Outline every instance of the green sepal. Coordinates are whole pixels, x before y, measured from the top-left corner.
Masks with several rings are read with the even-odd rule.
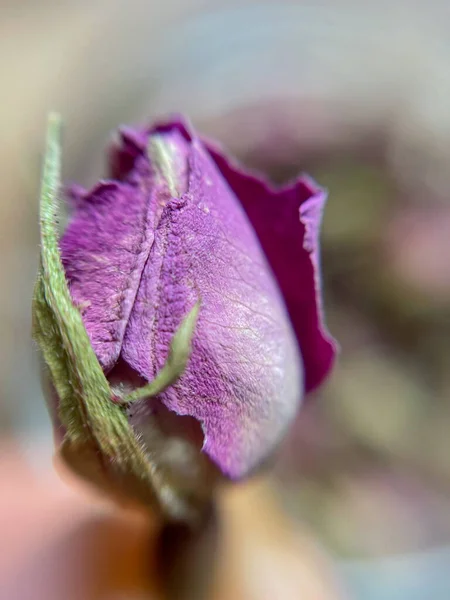
[[[162,178],[165,182],[171,195],[174,197],[178,196],[179,192],[176,179],[176,173],[173,168],[176,151],[172,144],[159,135],[155,134],[150,136],[147,151],[148,155],[156,171]]]
[[[64,434],[61,452],[68,462],[83,475],[119,497],[136,500],[160,509],[167,517],[190,519],[190,508],[164,480],[164,474],[160,472],[136,437],[121,406],[112,401],[113,393],[93,350],[80,313],[72,301],[60,255],[57,226],[61,162],[60,138],[61,118],[53,113],[49,118],[40,200],[40,230],[41,244],[40,267],[33,298],[33,336],[41,350],[59,399],[58,414]],[[181,326],[181,343],[186,327],[195,326],[194,308]],[[167,383],[174,373],[173,366],[164,375],[163,380]],[[175,351],[177,366],[183,353]],[[174,337],[175,349],[180,346]]]

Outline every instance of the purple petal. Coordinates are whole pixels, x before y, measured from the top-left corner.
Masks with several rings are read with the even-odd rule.
[[[133,129],[129,127],[121,127],[119,131],[119,138],[108,150],[108,163],[109,171],[108,175],[113,179],[124,180],[132,172],[137,173],[142,165],[145,174],[145,161],[141,160],[145,155],[148,138],[148,132]]]
[[[266,183],[233,167],[217,150],[208,150],[181,120],[155,127],[151,132],[122,129],[121,141],[110,153],[112,175],[120,181],[103,182],[88,194],[75,190],[74,214],[61,242],[63,259],[74,302],[79,304],[90,339],[104,370],[110,370],[121,357],[139,375],[150,381],[164,364],[175,329],[200,297],[201,308],[187,368],[179,380],[156,399],[149,399],[133,407],[129,417],[138,434],[144,435],[146,420],[160,401],[173,412],[197,418],[204,431],[204,450],[229,478],[242,478],[264,460],[281,438],[294,416],[303,392],[302,365],[291,321],[302,350],[308,390],[318,384],[332,364],[335,349],[322,324],[318,272],[318,228],[325,194],[305,179],[276,193]],[[149,133],[161,135],[176,149],[172,164],[178,190],[175,197],[146,154]]]
[[[322,310],[319,256],[319,233],[323,209],[327,194],[309,178],[303,177],[282,188],[274,189],[260,177],[245,171],[239,166],[228,159],[213,144],[208,144],[209,151],[225,179],[241,202],[256,233],[281,289],[302,352],[305,374],[305,390],[310,391],[320,384],[331,369],[336,353],[336,345],[325,327]]]
[[[189,167],[189,184],[187,193],[167,204],[161,217],[125,335],[122,355],[126,362],[147,379],[152,379],[165,360],[173,333],[197,299],[201,297],[201,310],[193,341],[193,349],[187,369],[181,378],[158,398],[170,409],[180,415],[191,415],[202,424],[205,437],[204,450],[225,474],[233,478],[242,477],[259,464],[279,441],[297,409],[302,393],[300,360],[283,301],[257,240],[240,205],[198,139],[194,139],[179,150],[185,154]],[[151,399],[137,409],[132,421],[138,431],[155,402]]]
[[[75,215],[70,222],[61,241],[62,258],[74,303],[80,307],[84,323],[99,361],[106,370],[111,368],[119,356],[125,331],[138,288],[143,269],[151,247],[158,218],[156,190],[149,189],[148,177],[139,186],[126,183],[112,182],[99,183],[91,192],[77,198],[75,205]]]

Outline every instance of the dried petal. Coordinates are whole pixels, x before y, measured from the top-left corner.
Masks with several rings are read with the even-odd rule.
[[[121,343],[120,357],[147,381],[154,379],[167,357],[171,339],[179,323],[200,296],[201,308],[193,340],[190,360],[181,378],[157,397],[165,406],[179,415],[190,415],[201,423],[204,434],[204,450],[226,475],[238,479],[258,465],[279,441],[296,411],[302,395],[301,363],[282,298],[257,239],[239,202],[219,173],[203,144],[183,127],[153,130],[151,137],[161,139],[174,149],[173,168],[182,194],[172,193],[154,162],[150,164],[145,136],[125,134],[125,150],[134,156],[134,165],[131,160],[115,197],[106,195],[113,206],[107,211],[99,204],[95,193],[87,196],[77,210],[62,241],[64,263],[74,299],[85,304],[84,320],[99,357],[109,356],[110,338],[97,329],[97,306],[105,307],[105,291],[100,297],[92,285],[103,286],[109,295],[115,294],[119,283],[132,282],[129,288],[120,287],[120,298],[135,296],[132,308],[119,314],[127,320],[125,326],[108,307],[101,315],[113,317],[110,332],[117,332],[115,343]],[[132,210],[130,219],[124,209],[135,190],[150,189],[148,207],[153,216],[139,221]],[[137,431],[142,431],[141,424],[151,416],[156,401],[151,398],[130,409],[130,418]],[[146,254],[134,271],[124,243],[142,249],[136,238],[153,241],[146,245]],[[119,264],[122,278],[107,275]],[[87,244],[80,244],[81,232],[86,232]],[[119,228],[120,210],[124,214]],[[142,197],[136,194],[139,207]],[[106,369],[111,364],[103,360]]]
[[[304,365],[306,393],[320,384],[331,369],[336,351],[336,346],[325,326],[323,316],[320,273],[319,236],[322,214],[326,200],[326,192],[315,184],[310,178],[303,176],[290,184],[276,189],[261,177],[244,171],[241,167],[228,159],[213,144],[208,144],[209,150],[222,174],[242,204],[257,235],[283,295],[301,350]]]
[[[233,164],[212,145],[199,139],[181,119],[144,131],[122,129],[120,142],[110,151],[110,180],[102,181],[89,192],[72,187],[73,213],[60,243],[61,257],[73,305],[67,314],[81,314],[84,328],[79,337],[89,343],[90,372],[85,358],[73,349],[70,336],[64,336],[64,313],[49,313],[44,290],[37,286],[35,308],[38,315],[36,332],[48,364],[56,355],[65,357],[66,378],[52,379],[59,397],[58,413],[65,431],[64,446],[66,458],[81,473],[85,462],[101,456],[102,476],[110,474],[119,486],[132,475],[141,495],[146,484],[168,514],[188,515],[190,502],[208,495],[215,479],[205,457],[230,479],[239,479],[254,471],[276,447],[295,414],[304,392],[320,384],[333,362],[335,348],[323,325],[319,273],[318,232],[326,194],[306,177],[276,191],[263,180]],[[85,476],[96,478],[99,464],[84,470]],[[74,445],[74,431],[78,427],[83,445]],[[196,424],[202,427],[201,455]],[[63,350],[49,355],[49,345]],[[50,324],[50,343],[43,331]],[[99,382],[99,393],[96,397],[95,381]],[[75,428],[70,415],[78,417]]]

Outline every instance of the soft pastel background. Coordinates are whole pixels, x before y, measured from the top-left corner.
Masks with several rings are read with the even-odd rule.
[[[148,526],[112,513],[78,490],[62,485],[51,472],[51,433],[39,386],[37,353],[30,341],[30,300],[37,261],[37,198],[46,112],[57,108],[65,116],[64,177],[90,184],[102,171],[102,148],[116,124],[139,122],[173,110],[186,112],[201,131],[216,137],[248,164],[263,169],[279,181],[305,169],[331,190],[324,226],[322,255],[329,326],[342,345],[340,361],[327,386],[308,402],[279,455],[274,474],[261,483],[242,487],[223,498],[224,553],[219,555],[219,574],[213,598],[342,598],[372,600],[448,600],[450,596],[450,321],[450,73],[448,66],[450,10],[445,0],[394,0],[369,3],[346,0],[279,2],[100,0],[0,0],[1,141],[0,146],[0,428],[3,441],[0,445],[0,599],[23,599],[84,598],[159,598],[149,582],[158,577],[153,558],[145,553]]]

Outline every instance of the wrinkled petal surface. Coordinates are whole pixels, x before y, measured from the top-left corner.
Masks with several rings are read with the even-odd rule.
[[[91,342],[105,370],[111,369],[120,357],[145,380],[151,380],[164,363],[174,331],[198,299],[202,302],[188,366],[179,380],[156,399],[176,413],[193,417],[201,423],[204,434],[204,451],[230,478],[239,478],[250,472],[272,451],[295,414],[303,392],[302,363],[291,320],[302,352],[308,389],[318,384],[330,367],[334,351],[320,318],[317,239],[324,194],[306,179],[279,191],[271,190],[266,183],[232,165],[215,149],[208,147],[179,120],[146,132],[123,129],[120,145],[110,155],[111,181],[103,182],[88,193],[77,192],[74,214],[61,243],[63,259],[74,301],[80,306]],[[149,134],[162,136],[175,149],[172,166],[178,182],[176,194],[170,193],[147,155]],[[138,433],[157,400],[151,398],[134,406],[129,415]]]
[[[143,177],[140,185],[123,184],[115,181],[100,183],[89,194],[77,189],[75,218],[71,221],[61,241],[62,258],[74,302],[80,309],[95,352],[103,368],[107,370],[113,366],[120,354],[123,338],[135,300],[143,270],[154,240],[154,232],[157,225],[157,194]]]
[[[322,216],[327,194],[308,177],[302,177],[288,185],[275,189],[261,177],[247,172],[231,161],[212,144],[208,144],[209,150],[222,174],[242,204],[271,266],[283,295],[301,350],[304,366],[306,392],[310,391],[320,384],[331,369],[336,353],[336,345],[326,329],[323,318],[320,272],[319,235]]]

